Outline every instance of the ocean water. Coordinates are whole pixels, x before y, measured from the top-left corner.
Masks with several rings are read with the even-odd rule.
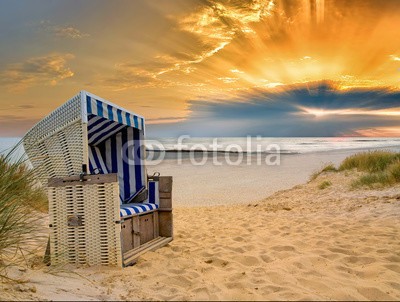
[[[307,137],[301,138],[276,138],[254,137],[228,137],[214,138],[183,137],[179,138],[170,138],[148,139],[145,144],[148,151],[154,150],[158,152],[160,151],[173,152],[180,150],[186,153],[192,151],[193,153],[206,152],[211,153],[215,152],[220,153],[255,153],[259,152],[264,153],[299,154],[340,150],[355,150],[400,147],[400,137],[385,138],[347,137],[311,138]],[[5,153],[18,143],[21,138],[0,138],[0,153]],[[16,153],[20,155],[24,153],[22,146],[18,146]]]
[[[226,152],[235,153],[239,152],[254,153],[261,152],[270,153],[293,154],[298,154],[339,150],[364,149],[368,149],[400,146],[400,137],[396,138],[384,138],[344,137],[312,138],[275,138],[253,137],[224,137],[220,138],[185,138],[180,141],[176,138],[165,138],[153,140],[147,140],[146,145],[148,150],[163,150],[170,152],[181,150],[185,152],[191,151],[200,152]]]

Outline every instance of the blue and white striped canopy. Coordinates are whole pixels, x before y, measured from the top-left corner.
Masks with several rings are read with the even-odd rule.
[[[120,194],[121,203],[128,203],[136,196],[145,189],[146,183],[146,176],[144,162],[144,119],[109,103],[104,102],[86,94],[87,117],[89,168],[90,174],[98,174],[117,173],[119,178]]]
[[[99,117],[102,117],[110,121],[118,122],[120,124],[126,125],[130,127],[133,127],[140,130],[144,130],[144,119],[134,114],[120,108],[114,105],[114,106],[110,103],[106,103],[91,96],[86,95],[86,110],[88,116],[92,114]]]

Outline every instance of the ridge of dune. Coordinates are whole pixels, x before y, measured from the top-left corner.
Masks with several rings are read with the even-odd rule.
[[[172,300],[312,300],[400,300],[400,185],[379,189],[350,189],[350,183],[357,175],[356,171],[321,174],[317,179],[291,189],[278,192],[263,200],[244,205],[184,208],[174,208],[175,239],[167,246],[142,256],[136,265],[122,269],[98,267],[80,268],[69,268],[69,272],[49,274],[43,265],[33,269],[10,268],[10,275],[26,280],[24,284],[3,286],[1,299],[78,300],[135,300],[139,299]],[[328,181],[332,184],[324,189],[318,188],[322,181]]]

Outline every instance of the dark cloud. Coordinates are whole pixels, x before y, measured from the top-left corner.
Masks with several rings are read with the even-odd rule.
[[[339,136],[353,133],[357,129],[399,126],[399,115],[379,115],[377,110],[391,110],[400,108],[400,92],[383,88],[377,89],[364,89],[338,90],[332,82],[321,82],[287,86],[275,92],[259,90],[244,94],[236,100],[190,101],[190,109],[192,113],[186,121],[164,125],[149,125],[149,133],[154,136],[172,133],[177,135],[186,134],[198,136],[234,136],[257,135],[277,137],[282,136]],[[304,108],[309,108],[315,110],[340,111],[335,113],[317,116],[305,111]],[[347,113],[339,113],[344,109]]]

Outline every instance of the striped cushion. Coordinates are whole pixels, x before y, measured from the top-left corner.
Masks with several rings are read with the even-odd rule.
[[[150,203],[133,203],[131,204],[127,204],[120,208],[120,217],[123,217],[138,214],[145,213],[145,212],[158,209],[158,205]]]

